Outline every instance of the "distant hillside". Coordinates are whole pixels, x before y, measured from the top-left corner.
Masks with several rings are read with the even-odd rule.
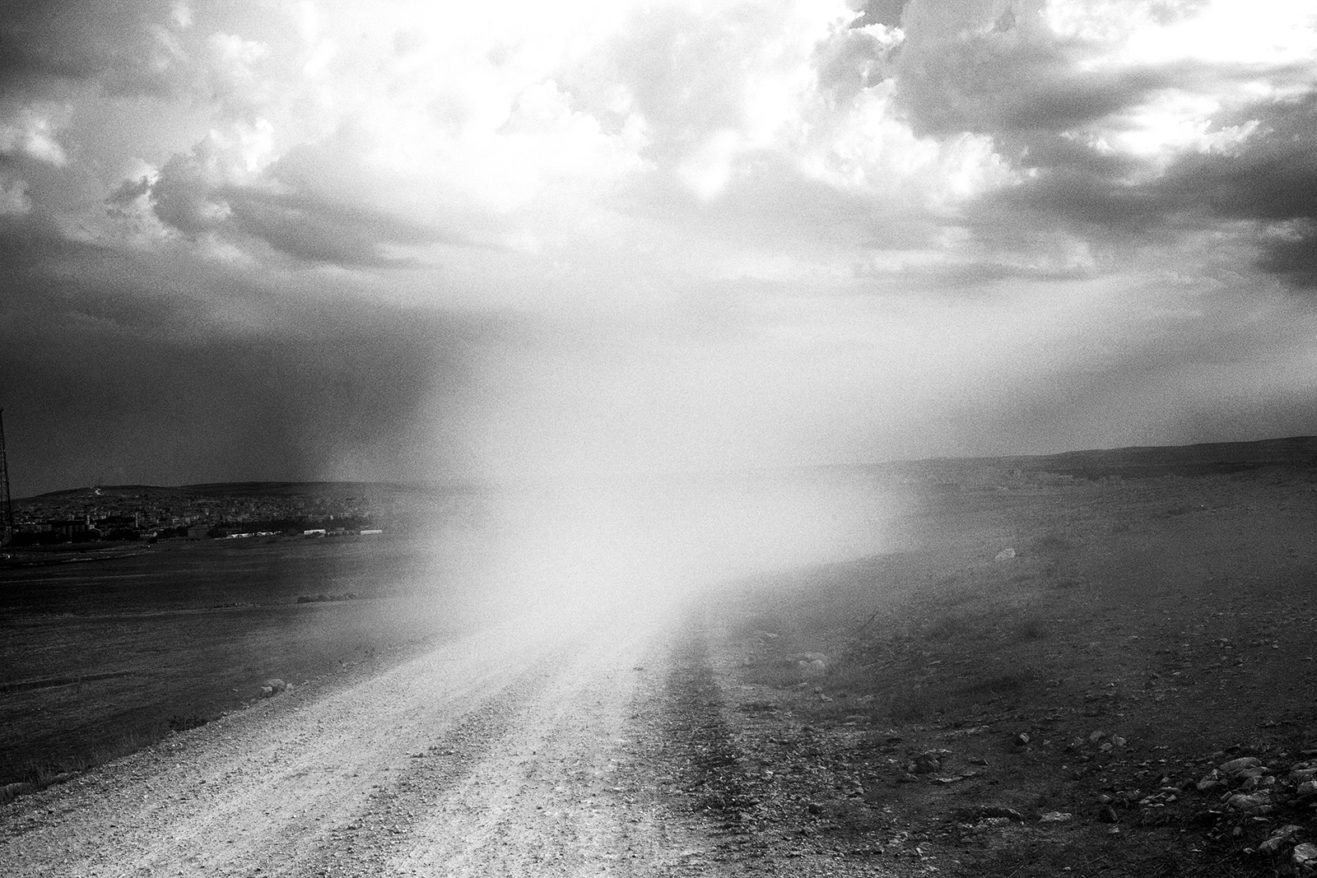
[[[175,496],[186,492],[181,488],[147,485],[116,485],[93,488],[83,487],[47,492],[20,499],[25,500],[61,500],[70,498],[98,496],[105,497],[136,497],[144,494],[166,496]]]
[[[995,470],[1028,474],[1047,473],[1091,480],[1106,477],[1136,478],[1169,475],[1194,476],[1237,472],[1268,467],[1317,468],[1317,436],[1301,436],[1244,442],[1208,443],[1180,446],[1149,446],[1071,451],[1053,454],[964,458],[938,458],[877,464],[809,467],[739,473],[702,474],[674,473],[656,477],[658,481],[701,483],[756,475],[825,472],[867,471],[880,474],[911,476],[923,479],[954,478],[971,471]],[[283,481],[202,483],[179,486],[125,485],[99,487],[101,497],[177,496],[206,497],[361,497],[376,498],[463,493],[513,485],[454,480],[436,483],[413,483],[328,481],[302,482]],[[55,500],[91,495],[92,489],[78,488],[40,494],[27,500]]]
[[[93,488],[82,487],[49,492],[25,498],[19,501],[57,501],[98,495],[103,498],[178,497],[206,497],[223,498],[246,497],[291,497],[295,496],[332,498],[353,497],[381,498],[404,495],[450,493],[474,489],[475,483],[453,482],[426,484],[412,484],[384,482],[317,481],[311,482],[276,481],[245,481],[189,484],[177,486],[139,485],[110,485]]]
[[[417,490],[417,486],[406,486],[393,483],[328,481],[301,482],[278,481],[274,482],[229,482],[182,485],[178,490],[185,493],[207,496],[281,496],[296,495],[319,496],[355,496],[397,493]]]
[[[1017,472],[1023,475],[1050,474],[1088,480],[1113,477],[1128,478],[1146,478],[1171,475],[1198,476],[1248,471],[1272,467],[1299,469],[1317,469],[1317,437],[1302,436],[1245,442],[1209,443],[1180,446],[1148,446],[1074,451],[1045,455],[1028,455],[973,458],[948,458],[898,462],[877,465],[873,468],[879,472],[924,480],[963,480],[968,474],[1005,473]]]
[[[1091,478],[1116,475],[1126,477],[1161,475],[1201,475],[1233,472],[1269,467],[1287,467],[1308,468],[1317,466],[1317,437],[1302,436],[1249,442],[1215,443],[1159,447],[1134,447],[1106,450],[1089,450],[1017,459],[1023,468]]]

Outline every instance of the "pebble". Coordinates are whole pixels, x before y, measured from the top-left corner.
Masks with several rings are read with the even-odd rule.
[[[1261,773],[1263,764],[1261,760],[1255,757],[1240,757],[1226,762],[1218,766],[1217,770],[1220,774],[1233,779],[1254,772]]]
[[[1301,831],[1301,827],[1293,824],[1287,824],[1274,832],[1271,836],[1259,845],[1259,852],[1273,855],[1279,852],[1294,835]]]
[[[1265,790],[1250,794],[1237,793],[1230,795],[1225,804],[1228,809],[1248,814],[1263,814],[1270,813],[1275,807],[1274,801],[1270,791]]]
[[[908,772],[914,774],[927,774],[938,770],[945,759],[951,755],[951,751],[944,749],[934,749],[922,752],[910,764],[907,768]]]

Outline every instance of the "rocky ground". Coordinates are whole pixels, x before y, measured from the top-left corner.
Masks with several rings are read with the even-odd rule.
[[[1310,875],[1317,871],[1317,643],[1311,635],[1317,619],[1317,494],[1307,473],[1286,472],[957,493],[928,504],[903,553],[800,572],[726,596],[707,618],[729,745],[710,800],[733,809],[743,847],[796,874],[846,874],[859,863],[883,874],[935,873],[974,876]]]

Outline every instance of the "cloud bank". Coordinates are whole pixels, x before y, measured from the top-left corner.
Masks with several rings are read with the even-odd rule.
[[[87,8],[75,3],[19,4],[0,25],[0,250],[8,270],[0,306],[0,398],[32,461],[19,492],[95,478],[172,482],[231,477],[419,478],[593,469],[733,468],[1313,432],[1310,352],[1317,276],[1316,13],[1283,0],[1032,0],[533,4],[467,9],[420,2],[128,2]]]

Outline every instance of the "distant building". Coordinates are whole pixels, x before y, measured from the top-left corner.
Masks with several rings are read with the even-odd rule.
[[[47,523],[47,530],[55,535],[58,541],[70,542],[84,540],[90,538],[90,529],[88,524],[85,520],[52,520]]]

